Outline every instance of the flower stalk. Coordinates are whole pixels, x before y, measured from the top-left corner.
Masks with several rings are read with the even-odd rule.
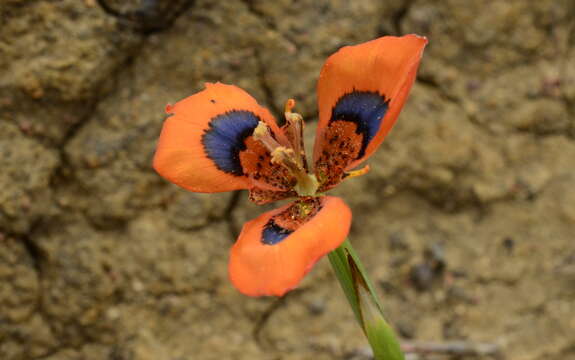
[[[330,262],[357,320],[361,327],[373,351],[374,359],[379,360],[403,360],[404,356],[401,350],[400,345],[391,327],[384,318],[383,309],[373,286],[357,254],[347,239],[340,247],[328,254]]]

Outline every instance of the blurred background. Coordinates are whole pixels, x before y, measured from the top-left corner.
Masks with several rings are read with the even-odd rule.
[[[15,360],[346,359],[368,359],[366,343],[324,258],[298,288],[282,299],[244,297],[227,280],[227,253],[244,221],[268,209],[250,204],[244,192],[206,195],[186,192],[164,181],[151,169],[151,160],[164,116],[164,107],[201,89],[205,81],[220,81],[242,87],[278,115],[286,99],[293,96],[309,124],[309,138],[316,118],[315,85],[323,61],[341,46],[363,42],[383,35],[417,33],[430,38],[415,86],[395,128],[370,163],[370,174],[345,182],[335,191],[353,208],[354,218],[350,237],[378,286],[389,318],[404,341],[489,343],[500,347],[500,355],[488,354],[480,358],[575,360],[575,3],[571,0],[407,0],[277,0],[129,0],[1,0],[0,11],[0,360]],[[451,358],[434,354],[418,358]]]

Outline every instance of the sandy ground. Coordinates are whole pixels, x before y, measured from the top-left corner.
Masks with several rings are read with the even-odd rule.
[[[188,193],[162,180],[151,168],[151,159],[164,116],[164,107],[202,88],[204,81],[220,81],[241,86],[278,115],[286,98],[295,97],[312,130],[316,115],[315,88],[318,72],[326,57],[340,47],[389,34],[419,33],[429,38],[418,81],[394,131],[371,161],[371,173],[348,181],[332,192],[345,198],[354,214],[351,238],[382,293],[387,315],[405,341],[467,341],[499,344],[506,359],[575,360],[575,4],[572,0],[410,1],[247,0],[105,1],[121,18],[111,15],[94,0],[7,0],[0,3],[0,267],[0,358],[7,360],[58,360],[363,359],[366,345],[325,259],[320,262],[299,288],[281,300],[248,298],[238,293],[226,279],[227,253],[243,222],[270,208],[249,204],[245,192],[209,195]]]

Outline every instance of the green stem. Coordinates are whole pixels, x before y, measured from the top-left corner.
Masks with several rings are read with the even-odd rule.
[[[383,313],[383,308],[375,291],[375,289],[366,272],[357,254],[347,239],[342,245],[328,255],[330,262],[357,320],[368,340],[373,351],[375,360],[403,360],[404,356],[402,352],[398,341],[395,336],[394,332],[385,319]]]

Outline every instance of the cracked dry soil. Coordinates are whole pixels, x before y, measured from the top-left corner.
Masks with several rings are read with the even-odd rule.
[[[366,346],[325,260],[320,262],[299,288],[282,300],[245,298],[236,292],[226,279],[227,250],[244,221],[266,210],[248,203],[246,194],[192,195],[165,182],[149,167],[166,106],[200,89],[204,81],[220,81],[241,86],[276,113],[286,98],[293,97],[313,128],[316,78],[324,59],[342,45],[361,42],[386,34],[420,33],[430,38],[418,81],[394,131],[371,162],[371,174],[345,183],[335,192],[345,198],[355,212],[351,238],[381,290],[389,317],[404,339],[444,341],[463,340],[500,343],[506,359],[575,359],[575,4],[572,0],[412,1],[245,0],[215,1],[7,0],[0,3],[0,295],[0,360],[337,359],[359,359],[358,350]],[[118,13],[103,11],[103,1]]]

